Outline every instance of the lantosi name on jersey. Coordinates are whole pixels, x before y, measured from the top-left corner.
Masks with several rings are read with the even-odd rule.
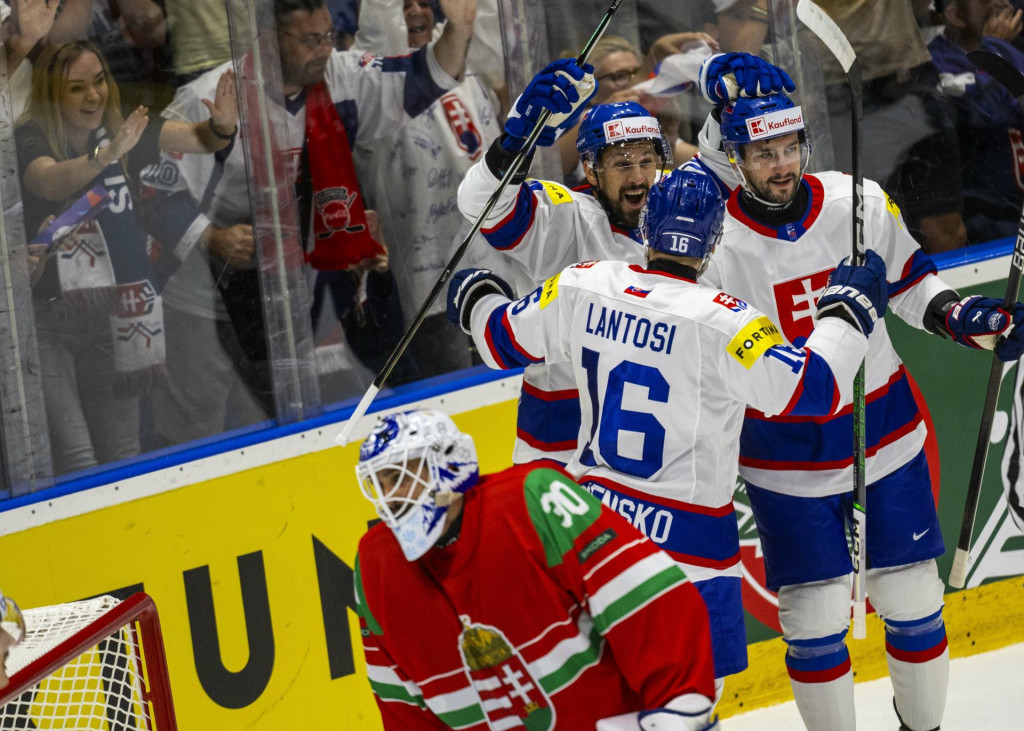
[[[810,275],[775,284],[772,289],[778,312],[779,325],[790,344],[800,347],[813,331],[813,318],[818,298],[827,285],[831,269],[827,269]]]

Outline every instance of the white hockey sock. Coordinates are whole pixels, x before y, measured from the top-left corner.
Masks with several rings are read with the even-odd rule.
[[[856,727],[852,670],[848,670],[845,674],[833,680],[821,683],[805,683],[791,679],[791,685],[798,710],[808,731],[855,731]]]
[[[786,663],[796,704],[806,727],[810,731],[856,731],[852,670],[844,632],[824,638],[788,641]]]
[[[941,610],[917,620],[897,621],[886,618],[886,648],[889,671],[893,687],[897,711],[905,725],[913,731],[931,731],[939,727],[943,716],[949,676],[949,656],[945,629]]]
[[[894,691],[896,707],[904,724],[913,731],[932,731],[940,726],[943,716],[946,699],[949,671],[949,653],[947,647],[938,656],[925,662],[907,662],[899,660],[887,653],[888,667]]]

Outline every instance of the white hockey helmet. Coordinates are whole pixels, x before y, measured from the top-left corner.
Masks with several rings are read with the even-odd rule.
[[[460,432],[450,417],[436,410],[411,410],[382,416],[362,445],[356,471],[362,493],[374,506],[381,519],[394,533],[407,559],[411,561],[420,558],[434,545],[442,533],[451,493],[463,493],[479,480],[478,458],[472,438]]]

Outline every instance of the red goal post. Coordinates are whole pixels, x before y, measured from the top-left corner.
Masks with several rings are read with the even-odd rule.
[[[150,596],[139,592],[122,601],[110,596],[23,611],[27,630],[24,640],[12,648],[6,662],[11,684],[0,693],[0,729],[16,728],[115,729],[122,731],[177,731],[157,607]]]

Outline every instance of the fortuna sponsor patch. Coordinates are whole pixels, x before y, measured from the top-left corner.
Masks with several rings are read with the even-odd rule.
[[[746,120],[746,125],[749,137],[751,141],[768,137],[772,137],[804,129],[801,107],[797,106],[791,109],[773,112]]]
[[[660,138],[662,129],[656,119],[652,117],[633,118],[613,120],[604,123],[603,128],[605,138],[608,143],[621,142],[639,138],[646,139],[653,137]]]
[[[901,220],[901,212],[897,204],[892,200],[888,194],[883,191],[883,194],[886,204],[887,211],[893,216],[898,227],[902,230],[903,226]]]
[[[558,282],[560,273],[548,278],[543,285],[539,302],[539,306],[542,310],[558,296]]]
[[[541,181],[546,193],[554,205],[570,202],[572,200],[571,195],[568,190],[559,184],[547,181]]]
[[[727,352],[746,368],[750,369],[757,359],[765,353],[770,347],[783,344],[783,340],[777,326],[766,316],[761,316],[744,327],[727,345]]]

